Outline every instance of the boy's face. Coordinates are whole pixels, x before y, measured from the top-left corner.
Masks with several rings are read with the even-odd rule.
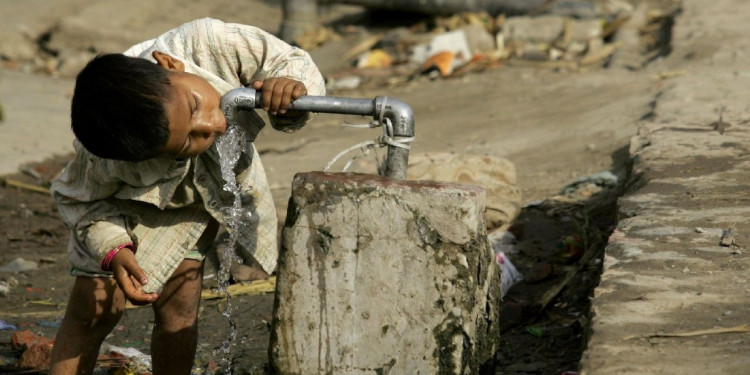
[[[170,71],[169,78],[172,88],[172,97],[165,104],[169,125],[170,136],[163,150],[163,154],[168,157],[175,158],[186,158],[203,153],[214,143],[218,135],[225,133],[227,124],[220,106],[221,95],[204,79],[196,75],[184,72],[184,67],[182,63],[166,55],[155,52],[154,56],[159,64]]]

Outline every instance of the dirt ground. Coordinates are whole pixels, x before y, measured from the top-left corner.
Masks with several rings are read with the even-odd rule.
[[[558,195],[559,190],[574,180],[611,170],[622,181],[627,180],[627,145],[641,119],[648,117],[655,94],[664,80],[654,79],[659,63],[633,70],[598,65],[582,70],[553,69],[505,64],[443,79],[420,76],[390,86],[374,79],[353,90],[328,93],[348,97],[392,96],[409,104],[415,111],[417,139],[411,152],[446,152],[482,154],[505,158],[514,163],[525,205],[512,230],[519,239],[517,256],[513,260],[527,280],[510,291],[503,307],[504,331],[497,356],[498,374],[555,374],[576,370],[586,339],[590,290],[597,283],[602,248],[614,222],[614,201],[621,186],[608,189],[586,185],[568,195]],[[6,176],[0,194],[0,267],[19,257],[38,263],[38,270],[0,274],[0,278],[13,284],[8,295],[1,297],[0,318],[21,330],[26,329],[52,339],[62,316],[72,283],[64,250],[68,239],[67,230],[58,219],[55,204],[46,194],[6,184],[10,180],[45,187],[68,160],[67,154],[28,165],[36,173],[20,173]],[[319,115],[312,124],[291,136],[265,129],[256,143],[267,170],[282,222],[293,174],[302,171],[319,170],[340,150],[373,137],[373,133],[338,126],[345,121],[362,121],[335,115]],[[229,356],[234,374],[263,373],[266,362],[273,294],[233,296],[233,319],[238,331]],[[222,316],[225,300],[205,300],[201,306],[199,347],[195,373],[215,373],[222,354],[218,349],[229,335],[231,324]],[[148,354],[152,315],[149,308],[128,308],[120,324],[105,342],[110,345],[131,347]],[[311,53],[327,74],[335,74],[345,69],[336,57],[358,39],[352,38],[313,49]],[[0,330],[0,372],[22,371],[14,364],[21,352],[10,348],[11,329]],[[262,1],[269,14],[278,17],[279,8]],[[657,9],[670,1],[655,1],[644,3]],[[100,362],[99,371],[110,371],[112,362]],[[212,287],[215,279],[207,279],[204,286]],[[272,21],[263,26],[274,32]]]

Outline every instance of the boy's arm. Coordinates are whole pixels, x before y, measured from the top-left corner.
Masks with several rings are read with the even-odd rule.
[[[73,260],[73,266],[93,268],[92,262],[105,271],[116,271],[116,265],[129,253],[133,254],[136,246],[128,229],[128,224],[116,204],[108,200],[117,190],[120,185],[102,165],[96,165],[97,159],[80,150],[76,157],[52,184],[52,196],[58,203],[59,213],[65,225],[69,228],[77,246],[89,254],[90,261]],[[123,281],[130,281],[130,278],[117,277],[117,271],[115,276],[120,286],[134,303],[148,303],[153,297],[140,293],[127,293],[132,287]],[[146,284],[145,274],[135,263],[135,267],[125,262],[126,268],[130,274],[136,277],[141,284]],[[117,251],[129,246],[134,251]]]
[[[302,83],[306,90],[307,95],[325,95],[325,82],[317,66],[306,51],[288,44],[269,33],[257,27],[233,23],[226,23],[212,18],[204,18],[189,22],[160,37],[162,43],[174,52],[183,55],[176,57],[185,59],[217,75],[235,87],[248,86],[257,81],[263,82],[275,78],[287,78]],[[293,131],[302,127],[312,116],[309,112],[295,114],[274,115],[269,113],[269,118],[275,129],[286,131]]]
[[[243,85],[251,84],[257,88],[257,82],[263,82],[263,86],[278,79],[289,79],[301,83],[305,91],[304,95],[311,95],[320,96],[325,95],[325,83],[322,75],[311,57],[306,51],[288,44],[263,30],[249,26],[234,24],[228,24],[228,29],[237,28],[238,33],[228,32],[228,42],[226,46],[237,55],[238,69]],[[296,113],[268,113],[271,124],[275,129],[287,132],[296,131],[311,119],[312,114],[308,112],[298,112]],[[264,90],[264,102],[268,92]]]
[[[77,151],[75,157],[66,167],[59,177],[54,180],[51,187],[52,197],[57,201],[60,216],[75,238],[77,244],[84,249],[97,264],[101,264],[108,252],[118,246],[134,242],[128,232],[125,219],[116,204],[111,199],[123,184],[114,177],[113,165],[109,165],[106,160],[98,158],[88,152],[76,141],[74,145]]]

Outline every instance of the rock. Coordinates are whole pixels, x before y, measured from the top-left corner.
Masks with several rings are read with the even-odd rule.
[[[516,17],[508,18],[503,26],[502,32],[504,40],[507,46],[529,44],[545,44],[550,45],[557,41],[563,34],[565,26],[565,18],[558,16],[541,16],[539,17]]]
[[[23,352],[18,362],[17,367],[22,368],[30,368],[38,370],[44,370],[49,369],[51,352],[53,345],[52,341],[32,345]]]
[[[521,192],[517,185],[516,171],[514,164],[506,159],[488,156],[482,156],[466,154],[435,153],[411,154],[406,176],[410,180],[426,180],[452,182],[482,186],[486,191],[486,205],[484,215],[484,219],[488,230],[505,229],[515,220],[521,209]]]
[[[496,44],[495,39],[483,26],[476,24],[470,24],[462,27],[470,50],[473,54],[488,54],[496,50]]]
[[[38,266],[36,262],[26,260],[20,257],[19,257],[0,267],[0,272],[20,272],[34,270],[38,269]]]
[[[18,362],[17,367],[22,368],[29,368],[39,370],[45,370],[49,368],[51,351],[54,343],[54,340],[37,335],[28,330],[14,332],[11,341],[11,347],[16,350],[24,350]]]
[[[329,78],[325,88],[329,91],[346,90],[351,90],[355,89],[360,86],[362,82],[362,78],[360,76],[352,75],[342,77],[338,78]]]
[[[436,153],[410,153],[406,179],[415,181],[424,180],[450,182],[475,185],[483,187],[486,192],[486,204],[484,218],[488,231],[507,230],[521,211],[521,193],[517,183],[516,170],[514,164],[507,159],[485,155],[480,155],[434,152]],[[356,161],[349,171],[361,173],[377,174],[377,165],[369,160],[360,159]],[[523,234],[522,225],[518,223],[516,237],[520,238]]]

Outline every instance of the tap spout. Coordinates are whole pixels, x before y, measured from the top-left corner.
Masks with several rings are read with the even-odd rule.
[[[413,138],[415,134],[414,129],[415,125],[413,110],[409,105],[397,99],[383,96],[378,96],[373,99],[336,97],[330,96],[303,96],[298,98],[290,105],[290,109],[323,113],[371,116],[376,120],[389,119],[393,129],[393,137],[397,139]],[[261,92],[251,88],[242,87],[228,91],[221,99],[221,108],[227,120],[227,125],[237,125],[237,112],[239,108],[253,109],[262,107],[262,97]],[[400,179],[405,179],[409,150],[403,147],[394,146],[389,144],[385,165],[384,175],[391,178]]]

